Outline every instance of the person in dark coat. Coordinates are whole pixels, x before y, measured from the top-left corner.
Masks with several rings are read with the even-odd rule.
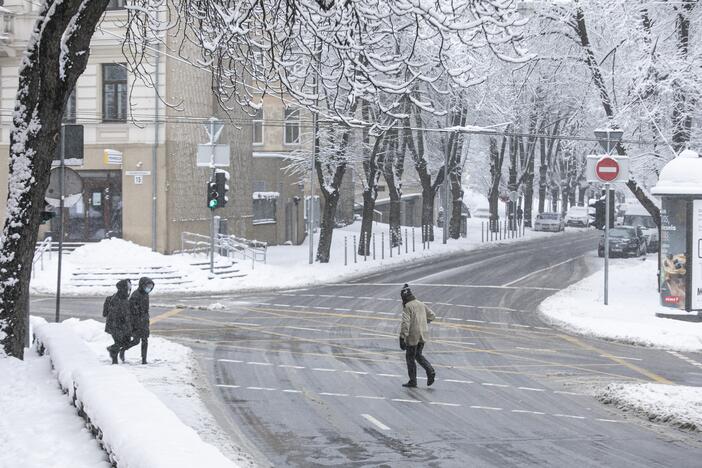
[[[129,345],[132,331],[129,306],[129,295],[131,291],[131,281],[127,279],[121,280],[116,284],[117,292],[105,300],[103,308],[103,317],[106,317],[105,331],[112,336],[115,343],[107,348],[112,360],[112,364],[117,364],[117,358],[118,354],[123,358],[125,347]]]
[[[435,319],[435,315],[431,309],[415,298],[408,284],[405,284],[401,291],[401,297],[403,304],[403,311],[399,341],[401,349],[405,351],[409,380],[403,387],[417,387],[417,372],[416,363],[420,364],[427,374],[427,385],[431,386],[435,381],[436,371],[423,355],[423,348],[428,339],[428,324]]]
[[[147,364],[148,339],[150,332],[149,299],[149,293],[154,289],[154,283],[149,277],[142,277],[139,281],[139,286],[132,294],[129,300],[130,317],[132,325],[132,339],[127,349],[133,347],[141,342],[141,350],[142,364]]]

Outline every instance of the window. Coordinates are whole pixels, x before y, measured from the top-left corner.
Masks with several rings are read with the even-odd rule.
[[[110,0],[107,7],[107,10],[115,10],[124,9],[126,4],[126,0]]]
[[[298,144],[300,139],[300,114],[298,109],[286,108],[284,116],[285,124],[284,144]]]
[[[274,223],[276,220],[276,198],[269,197],[253,198],[253,223]]]
[[[70,95],[65,106],[63,118],[64,122],[69,123],[76,123],[76,93],[75,88]]]
[[[258,109],[254,115],[252,119],[252,141],[254,145],[261,145],[264,143],[263,128],[263,122],[264,118],[262,109]]]
[[[110,122],[126,122],[127,118],[127,70],[124,64],[103,64],[102,68],[103,88],[103,121]]]
[[[265,181],[260,180],[257,180],[253,181],[253,192],[265,192],[266,190],[266,186]]]

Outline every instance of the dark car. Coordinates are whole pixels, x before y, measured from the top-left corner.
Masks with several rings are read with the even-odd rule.
[[[609,257],[620,256],[638,256],[645,255],[647,251],[646,239],[643,230],[640,226],[617,226],[609,230],[610,235],[609,244]],[[599,257],[604,257],[604,232],[599,240],[598,253]]]

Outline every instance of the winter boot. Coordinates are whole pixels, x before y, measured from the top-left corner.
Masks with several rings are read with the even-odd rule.
[[[119,352],[119,357],[122,363],[126,362],[125,361],[125,349],[121,349]]]
[[[415,388],[417,387],[417,383],[412,381],[408,381],[408,382],[401,385],[404,387],[411,388]]]
[[[427,375],[427,385],[430,386],[435,382],[435,377],[436,373],[437,372],[433,371]]]
[[[118,352],[113,349],[111,348],[113,347],[108,347],[108,350],[111,358],[112,364],[118,364],[117,358],[118,354]]]
[[[141,346],[141,350],[142,364],[147,364],[148,341],[145,337],[142,341]]]

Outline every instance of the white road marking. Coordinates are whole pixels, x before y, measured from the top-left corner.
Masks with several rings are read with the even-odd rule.
[[[553,393],[558,394],[570,395],[577,396],[588,396],[585,394],[572,392],[564,391],[553,391]]]
[[[543,412],[534,411],[524,410],[511,410],[512,413],[534,414],[539,415],[545,415],[545,413]]]
[[[489,285],[473,284],[452,284],[430,283],[413,283],[413,286],[429,288],[428,287],[456,288],[475,289],[490,289],[527,290],[552,291],[559,291],[559,289],[546,287],[522,286]],[[405,283],[342,283],[337,286],[362,286],[360,287],[377,286],[387,287],[392,286],[403,286]],[[373,298],[376,300],[395,301],[395,299],[377,298]]]
[[[416,403],[421,403],[421,400],[405,399],[394,398],[390,400],[393,401],[399,402]]]
[[[543,392],[546,390],[544,389],[537,388],[523,387],[517,387],[518,389],[523,390],[530,391]]]
[[[558,417],[570,418],[575,419],[586,419],[585,417],[581,416],[570,415],[560,414],[553,414],[553,416]]]
[[[395,314],[396,313],[384,312],[377,312],[377,314],[386,315],[394,316]]]
[[[595,420],[603,422],[621,423],[627,423],[627,421],[623,421],[608,419],[599,418],[595,418]]]
[[[342,393],[324,392],[320,392],[319,395],[332,396],[343,397],[347,397],[350,395],[348,394]]]
[[[273,388],[267,387],[262,387],[251,386],[247,387],[246,388],[246,389],[253,390],[258,390],[273,391],[277,389]]]
[[[360,375],[367,375],[368,373],[369,372],[359,371],[345,370],[344,373],[348,373]]]
[[[488,383],[481,383],[481,385],[486,386],[495,387],[506,388],[510,386],[508,385],[502,384]]]
[[[468,384],[472,384],[475,382],[466,380],[448,379],[443,379],[443,381],[447,382],[458,383]]]
[[[289,305],[287,304],[272,304],[273,306],[282,307],[289,307]]]
[[[236,385],[220,384],[216,384],[217,387],[230,388],[240,388],[240,386]]]
[[[493,410],[497,411],[501,411],[503,409],[501,408],[484,406],[480,406],[476,405],[474,406],[470,406],[470,408],[475,409]]]
[[[360,296],[358,297],[357,298],[357,299],[362,300],[372,300],[375,298],[364,296]]]
[[[317,297],[332,298],[336,297],[335,296],[331,295],[325,295],[321,294]]]
[[[382,337],[395,337],[395,335],[384,334],[376,333],[372,333],[362,332],[358,334],[361,335],[367,336]]]
[[[288,326],[283,327],[287,329],[301,330],[305,331],[322,332],[322,330],[318,329],[302,327]]]
[[[337,311],[346,312],[350,312],[351,310],[352,309],[342,308],[334,308],[333,310]]]
[[[272,363],[260,362],[247,362],[246,364],[252,365],[269,366],[273,366],[273,364]]]
[[[336,369],[322,368],[313,368],[311,369],[315,371],[328,372],[336,372]]]
[[[575,257],[541,269],[533,271],[515,280],[510,282],[503,285],[505,287],[509,287],[529,277],[534,275],[565,264],[584,257],[586,255],[580,255],[582,256]]]
[[[437,402],[429,402],[430,405],[448,406],[451,407],[459,407],[462,405],[453,403]]]
[[[544,352],[548,352],[553,353],[557,352],[555,350],[547,349],[534,348],[522,347],[515,347],[515,349],[531,351]]]
[[[391,429],[390,428],[372,416],[368,414],[361,414],[361,416],[380,429],[385,431],[389,431]]]
[[[401,377],[400,375],[396,374],[390,374],[380,373],[375,375],[378,375],[376,376],[390,377],[397,378]]]
[[[290,365],[282,364],[284,365],[278,365],[278,367],[283,368],[301,369],[305,369],[305,367],[304,366]]]
[[[515,327],[526,328],[531,328],[530,326],[518,324],[513,324],[511,325]]]
[[[491,324],[502,325],[510,325],[509,323],[501,322],[490,322]]]
[[[380,400],[384,400],[387,398],[383,397],[373,396],[361,395],[357,395],[354,397],[362,399]]]
[[[459,321],[463,321],[463,319],[457,318],[446,318],[446,320]]]
[[[300,308],[306,308],[309,306],[301,305],[294,305],[291,307]]]
[[[328,310],[332,309],[330,307],[314,306],[312,308],[320,310]]]
[[[482,323],[486,323],[486,321],[480,320],[469,319],[465,319],[466,322]]]
[[[245,361],[231,359],[227,359],[221,358],[223,359],[217,359],[217,361],[222,362],[238,363],[242,363]]]
[[[700,363],[680,353],[673,351],[668,351],[668,353],[678,358],[683,360],[692,365],[699,368],[702,368],[702,363]]]
[[[357,310],[357,312],[364,313],[374,314],[376,313],[375,311],[363,310]]]
[[[341,295],[337,296],[338,298],[347,299],[354,299],[354,297],[350,296],[344,296]]]
[[[643,359],[637,358],[626,357],[620,356],[611,356],[612,357],[620,359],[638,361],[643,361]],[[604,355],[600,355],[600,357],[610,357],[610,356]]]
[[[299,390],[291,389],[285,389],[281,391],[287,393],[303,393]]]

